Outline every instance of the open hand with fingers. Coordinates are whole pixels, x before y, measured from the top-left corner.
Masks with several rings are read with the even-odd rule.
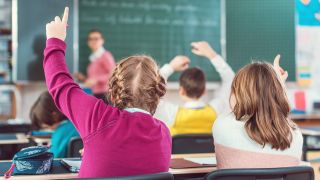
[[[174,71],[182,71],[186,70],[189,67],[190,59],[186,56],[179,55],[175,57],[171,60],[170,64],[169,64]]]
[[[66,7],[63,14],[62,21],[59,16],[56,16],[52,22],[46,24],[46,33],[47,39],[53,38],[57,38],[63,41],[65,40],[66,36],[66,32],[68,19],[69,9],[70,8]]]
[[[209,43],[205,41],[201,41],[199,42],[195,42],[191,43],[192,49],[192,53],[194,53],[194,54],[199,56],[203,56],[211,60],[215,58],[217,55],[217,54],[212,48],[209,44]]]

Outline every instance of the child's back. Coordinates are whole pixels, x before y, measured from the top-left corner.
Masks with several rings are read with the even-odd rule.
[[[67,151],[69,147],[69,143],[72,138],[79,137],[79,135],[73,124],[68,120],[64,120],[59,124],[53,133],[51,139],[51,143],[50,152],[54,153],[54,157],[57,158],[63,158],[67,157]]]
[[[194,108],[192,107],[192,103],[188,103],[183,107],[179,107],[174,123],[170,128],[171,135],[173,136],[177,134],[206,134],[211,133],[212,127],[215,120],[217,116],[215,110],[211,107],[208,105],[203,106],[205,107]]]
[[[206,80],[204,72],[200,69],[196,67],[186,69],[189,62],[189,58],[182,56],[177,56],[172,61],[161,68],[161,73],[166,79],[175,71],[183,71],[179,79],[179,95],[184,102],[185,103],[181,106],[164,101],[161,102],[157,110],[156,117],[164,121],[170,127],[171,135],[184,134],[208,134],[212,133],[212,127],[218,115],[226,111],[230,110],[228,103],[228,97],[232,80],[234,76],[234,73],[230,66],[213,50],[207,42],[197,42],[192,44],[193,48],[192,52],[197,55],[206,57],[216,69],[222,80],[221,87],[215,92],[215,96],[208,104],[201,100],[206,91]]]
[[[165,172],[169,169],[167,161],[170,161],[171,147],[171,138],[167,129],[163,123],[155,119],[150,115],[143,112],[129,112],[125,110],[119,110],[106,105],[101,102],[97,102],[95,105],[100,107],[101,114],[105,114],[100,119],[92,120],[90,127],[84,128],[84,131],[93,131],[83,138],[85,151],[84,152],[82,169],[79,176],[82,177],[106,177],[145,174],[160,172]],[[98,127],[100,123],[102,127]]]
[[[284,82],[288,75],[279,65],[279,56],[277,56],[274,67],[267,63],[254,63],[247,65],[239,70],[234,79],[231,86],[230,103],[233,112],[219,116],[214,125],[213,130],[213,135],[215,142],[215,149],[218,168],[268,168],[294,166],[299,166],[301,157],[303,140],[302,135],[298,127],[288,117],[290,109],[288,101]]]
[[[171,137],[168,129],[165,124],[153,118],[151,114],[140,109],[136,112],[138,108],[130,108],[122,110],[106,104],[101,100],[95,98],[84,93],[78,85],[74,83],[68,72],[64,59],[64,53],[66,46],[63,41],[56,39],[48,39],[45,51],[44,70],[45,68],[46,79],[49,90],[52,94],[58,107],[71,119],[78,130],[83,140],[85,150],[83,160],[79,177],[104,177],[121,176],[156,173],[168,171],[170,162],[171,150]],[[111,78],[110,83],[118,83],[122,80],[117,79],[114,82]],[[113,103],[126,103],[121,101],[127,97],[122,97],[119,101]],[[114,94],[112,98],[117,98]],[[120,90],[120,87],[114,91]],[[127,96],[127,94],[120,95]]]
[[[298,166],[300,163],[300,159],[302,151],[302,145],[303,139],[301,133],[298,129],[292,131],[292,141],[290,147],[284,150],[276,149],[272,148],[273,145],[267,144],[263,147],[262,145],[257,143],[250,138],[246,132],[245,127],[245,121],[238,121],[233,113],[229,113],[231,114],[223,115],[217,119],[213,128],[213,135],[215,139],[215,150],[218,164],[218,168],[272,168],[277,167]]]

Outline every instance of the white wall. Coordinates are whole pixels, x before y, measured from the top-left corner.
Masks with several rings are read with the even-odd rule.
[[[42,92],[47,90],[46,85],[43,83],[29,83],[31,84],[27,84],[21,85],[20,89],[21,95],[21,112],[19,112],[23,121],[28,122],[30,122],[29,116],[29,112],[32,105],[36,100]],[[168,89],[167,92],[166,96],[164,98],[173,102],[180,104],[182,103],[178,95],[178,85],[176,84],[170,84],[171,88]],[[206,102],[210,97],[211,99],[213,91],[212,89],[212,85],[208,85],[211,90],[209,90],[203,98]]]
[[[20,89],[22,102],[21,103],[21,112],[18,113],[21,114],[21,118],[26,122],[30,122],[29,117],[29,112],[32,105],[38,97],[43,91],[47,90],[46,85],[43,83],[33,83],[29,84],[21,85]],[[294,92],[297,90],[301,90],[306,92],[307,106],[307,112],[311,113],[312,111],[313,102],[316,101],[320,101],[320,95],[319,91],[315,91],[311,89],[298,87],[294,84],[290,83],[287,84],[288,90],[288,96],[290,104],[293,107],[294,102],[293,97]],[[176,83],[169,83],[167,91],[167,93],[164,98],[169,101],[175,103],[182,104],[182,102],[178,94],[178,84]],[[215,89],[220,85],[216,84],[208,84],[207,87],[207,92],[204,96],[203,99],[206,103],[207,102],[213,97],[214,89]]]
[[[30,122],[29,116],[29,112],[33,104],[42,92],[47,90],[45,83],[31,83],[29,84],[21,85],[20,89],[21,97],[21,112],[17,112],[18,115],[19,113],[21,119],[26,122]]]

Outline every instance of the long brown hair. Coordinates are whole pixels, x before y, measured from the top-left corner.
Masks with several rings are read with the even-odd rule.
[[[232,83],[231,90],[231,98],[235,101],[233,109],[233,113],[235,114],[237,120],[241,121],[245,121],[245,129],[250,138],[256,142],[264,146],[267,144],[271,144],[272,148],[283,150],[289,148],[292,141],[292,135],[291,130],[295,128],[294,124],[288,117],[290,109],[285,90],[271,64],[262,62],[257,62],[247,65],[239,70]]]
[[[151,57],[143,55],[136,55],[124,59],[118,63],[110,79],[109,84],[109,100],[117,107],[121,109],[133,107],[142,109],[154,114],[161,97],[165,95],[166,89],[166,84],[164,78],[159,74],[159,70],[157,65]]]

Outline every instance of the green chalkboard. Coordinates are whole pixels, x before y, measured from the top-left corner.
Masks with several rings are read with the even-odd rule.
[[[201,68],[205,71],[208,80],[212,81],[216,81],[220,79],[209,61],[194,55],[190,52],[190,42],[196,41],[207,40],[220,54],[221,50],[220,39],[221,41],[221,7],[220,0],[79,0],[79,70],[85,73],[89,62],[88,59],[90,52],[87,46],[87,33],[93,28],[98,28],[102,30],[106,39],[105,47],[113,54],[118,62],[121,58],[136,54],[145,54],[153,56],[157,61],[160,66],[168,62],[176,55],[181,54],[189,56],[192,62],[190,66],[197,66]],[[169,81],[178,81],[178,74],[175,74]]]
[[[42,81],[44,80],[43,63],[43,51],[45,47],[46,41],[46,23],[52,21],[55,16],[62,14],[65,6],[69,6],[70,7],[69,19],[68,24],[72,27],[74,23],[73,20],[73,1],[71,0],[64,1],[48,0],[45,1],[41,0],[34,0],[30,1],[22,0],[16,0],[17,15],[16,33],[17,39],[17,48],[15,52],[16,54],[16,63],[13,64],[14,68],[14,81],[24,81],[29,82]],[[73,72],[74,61],[73,50],[69,47],[66,53],[66,58],[68,66],[70,71]],[[72,35],[73,33],[73,28],[68,28],[68,35],[66,39],[66,43],[71,46],[74,39]]]
[[[295,81],[296,75],[295,70],[295,0],[226,0],[226,38],[227,60],[232,66],[234,70],[237,70],[244,65],[249,63],[253,60],[267,60],[271,62],[278,52],[282,56],[281,60],[281,64],[289,73],[288,81]]]

